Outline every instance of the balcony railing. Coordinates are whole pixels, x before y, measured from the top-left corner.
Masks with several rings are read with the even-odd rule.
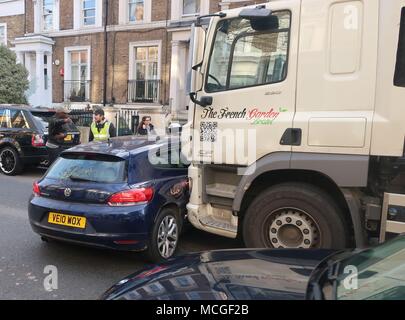
[[[91,81],[89,80],[81,81],[83,80],[65,80],[67,81],[63,81],[64,91],[64,99],[65,101],[76,102],[86,102],[90,101],[90,97]]]
[[[161,80],[128,80],[128,102],[149,103],[158,103],[159,101],[160,92]]]

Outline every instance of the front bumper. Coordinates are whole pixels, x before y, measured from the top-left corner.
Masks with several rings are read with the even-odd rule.
[[[146,249],[149,235],[148,230],[148,224],[146,210],[146,206],[142,205],[130,207],[112,207],[105,205],[75,203],[71,203],[40,197],[33,197],[29,203],[29,218],[31,226],[34,231],[42,236],[84,245],[102,247],[116,250],[133,251],[141,251]],[[69,215],[86,217],[86,225],[85,229],[81,229],[65,226],[55,225],[48,222],[49,211]],[[125,244],[121,243],[125,240]]]

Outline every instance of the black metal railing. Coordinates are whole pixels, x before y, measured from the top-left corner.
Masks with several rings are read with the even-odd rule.
[[[159,103],[161,80],[128,80],[128,102],[149,103]]]
[[[85,102],[90,101],[90,97],[91,81],[89,80],[65,80],[64,82],[63,80],[64,92],[64,99],[65,101],[76,102]]]

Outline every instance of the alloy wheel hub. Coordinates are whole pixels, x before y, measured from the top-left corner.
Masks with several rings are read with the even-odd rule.
[[[269,228],[269,236],[272,246],[276,248],[311,248],[316,247],[319,242],[319,230],[312,218],[307,214],[298,210],[283,210],[276,215]]]

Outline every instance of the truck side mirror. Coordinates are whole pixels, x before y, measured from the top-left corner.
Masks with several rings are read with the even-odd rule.
[[[195,98],[196,94],[197,93],[193,92],[189,94],[191,101],[196,104],[203,107],[211,106],[213,103],[213,98],[210,96],[205,96],[201,97],[201,100],[198,100]]]

